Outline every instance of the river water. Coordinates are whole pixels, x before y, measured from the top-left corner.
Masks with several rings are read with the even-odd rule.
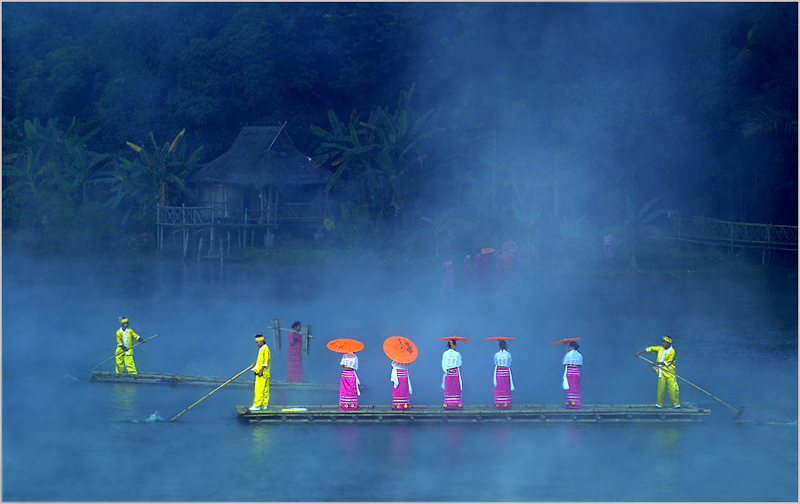
[[[441,295],[437,275],[391,270],[363,261],[332,269],[139,260],[121,261],[46,260],[7,254],[3,257],[2,358],[2,498],[13,501],[798,501],[798,303],[796,278],[721,278],[700,274],[679,278],[633,277],[619,278],[537,277],[496,290]],[[172,418],[214,388],[103,384],[77,378],[113,354],[117,317],[129,316],[132,328],[145,337],[160,335],[134,351],[139,371],[233,377],[256,359],[255,332],[267,333],[271,318],[280,318],[284,328],[296,319],[313,326],[314,342],[303,366],[306,381],[338,381],[338,356],[324,347],[331,338],[352,337],[365,342],[358,372],[363,385],[362,404],[390,403],[389,363],[381,349],[382,340],[396,333],[414,340],[421,355],[410,367],[414,404],[441,404],[441,337],[456,334],[474,339],[460,344],[465,403],[490,403],[492,360],[497,344],[481,338],[501,334],[518,338],[511,342],[516,403],[562,404],[561,369],[562,347],[547,344],[565,337],[581,337],[583,400],[585,404],[646,404],[655,402],[655,374],[634,353],[668,334],[674,338],[679,374],[706,392],[680,381],[681,402],[711,409],[711,415],[698,424],[410,425],[252,425],[239,422],[234,407],[251,403],[252,390],[226,386],[172,422]],[[299,395],[273,390],[271,405],[334,404],[336,392]],[[285,380],[286,346],[273,350],[273,378]],[[733,422],[736,408],[747,406],[739,421]],[[113,360],[99,369],[113,371]]]

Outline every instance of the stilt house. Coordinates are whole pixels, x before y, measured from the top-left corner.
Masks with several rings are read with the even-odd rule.
[[[290,233],[295,236],[320,232],[323,220],[329,215],[329,206],[323,190],[333,174],[325,168],[313,168],[311,159],[297,150],[283,126],[253,126],[243,128],[229,150],[197,171],[190,181],[197,189],[199,203],[197,208],[175,207],[160,207],[158,213],[159,235],[159,249],[163,248],[163,228],[172,226],[172,235],[181,232],[185,257],[191,234],[200,235],[198,246],[198,258],[206,242],[209,253],[218,245],[221,260],[224,248],[230,251],[232,235],[240,247],[248,246],[248,235],[251,247],[262,240],[265,246],[270,244],[275,233]]]

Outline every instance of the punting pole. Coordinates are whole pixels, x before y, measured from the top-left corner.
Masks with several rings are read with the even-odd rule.
[[[735,421],[741,416],[744,410],[745,406],[741,406],[738,410],[723,401],[712,394],[691,382],[680,376],[665,369],[662,369],[663,372],[669,373],[689,384],[713,398],[734,411],[737,412],[734,418]],[[656,363],[639,355],[638,357],[643,360],[647,361],[655,366]]]
[[[116,351],[115,354],[110,357],[91,369],[85,374],[78,379],[81,380],[93,371],[101,366],[116,356]],[[138,346],[143,343],[159,336],[159,334],[155,334],[149,338],[143,340],[131,346],[131,348]]]
[[[254,367],[256,363],[255,362],[222,384],[188,407],[175,416],[169,421],[174,421],[180,416],[207,398],[211,395],[231,382],[246,372],[250,370]]]

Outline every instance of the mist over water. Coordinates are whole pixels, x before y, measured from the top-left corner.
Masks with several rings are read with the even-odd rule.
[[[440,294],[440,272],[393,270],[358,260],[333,268],[131,260],[113,261],[40,260],[8,255],[3,260],[3,500],[204,501],[797,501],[797,490],[797,304],[797,280],[684,277],[583,278],[542,276],[494,290]],[[465,403],[491,403],[493,356],[498,344],[481,339],[499,334],[512,337],[514,404],[563,404],[561,381],[563,347],[547,344],[565,337],[581,337],[583,403],[588,404],[649,404],[655,401],[656,376],[634,353],[670,334],[678,355],[678,374],[734,407],[747,406],[740,422],[732,422],[735,412],[685,382],[680,382],[681,402],[711,409],[712,414],[699,425],[289,425],[259,426],[240,423],[233,408],[253,400],[250,388],[225,387],[172,423],[168,420],[213,389],[209,387],[129,386],[75,380],[112,354],[119,316],[128,316],[139,335],[160,337],[135,349],[138,371],[232,377],[255,360],[254,333],[265,333],[273,353],[272,379],[286,379],[286,346],[275,350],[268,327],[274,317],[286,327],[295,320],[312,325],[315,338],[304,362],[305,381],[338,382],[340,356],[324,348],[327,341],[347,336],[364,342],[358,374],[364,387],[360,404],[390,404],[390,364],[381,347],[385,338],[398,333],[416,342],[420,357],[409,367],[413,404],[442,404],[440,357],[446,344],[436,338],[457,334],[474,339],[460,344]],[[273,390],[270,405],[335,404],[337,392],[291,393]],[[113,360],[99,369],[113,372]]]

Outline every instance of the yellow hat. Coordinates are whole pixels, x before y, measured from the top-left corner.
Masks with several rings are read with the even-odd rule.
[[[663,336],[663,341],[665,341],[669,343],[673,342],[671,338],[667,336]]]
[[[265,341],[265,339],[263,335],[259,334],[255,336],[255,341],[257,342],[261,341]]]
[[[124,323],[128,323],[128,318],[123,317],[119,319],[119,320],[121,324]]]

